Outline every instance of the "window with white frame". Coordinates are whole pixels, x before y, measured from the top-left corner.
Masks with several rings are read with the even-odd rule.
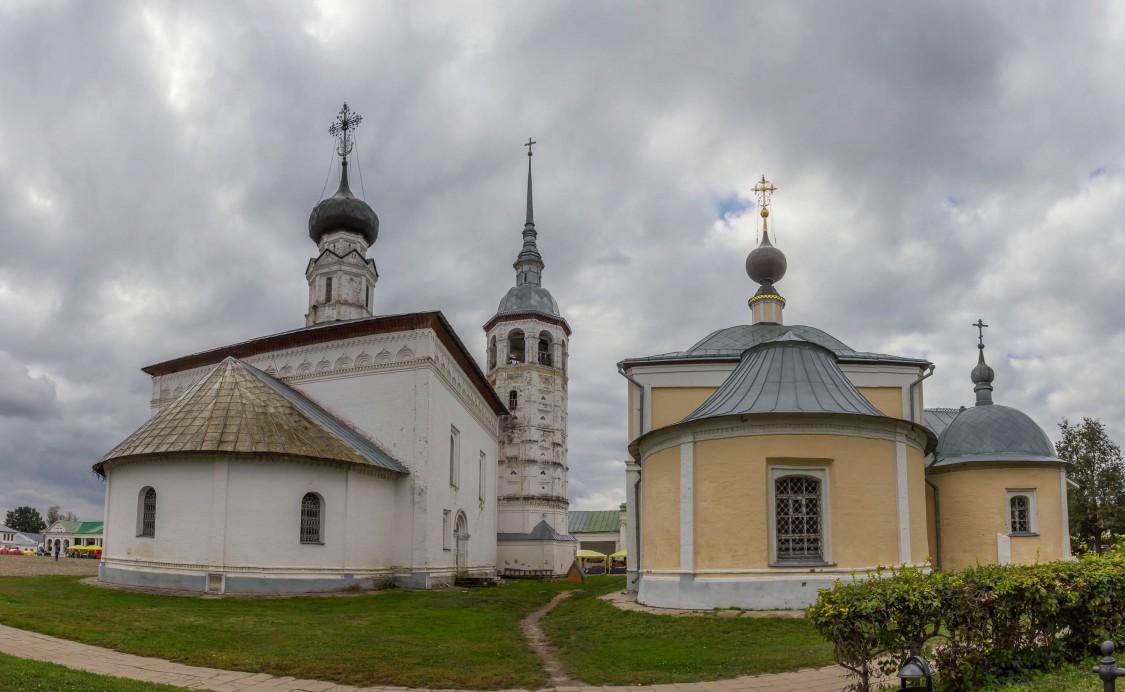
[[[443,550],[451,550],[451,510],[443,510],[443,528],[442,532],[443,540]]]
[[[1038,535],[1036,491],[1032,489],[1008,489],[1006,493],[1008,524],[1009,535]]]
[[[456,489],[459,485],[459,469],[460,465],[459,440],[459,432],[456,427],[451,426],[449,450],[449,484]]]
[[[301,504],[300,533],[300,543],[318,544],[323,542],[322,533],[323,501],[321,497],[315,493],[308,493],[303,496]]]
[[[811,563],[818,564],[831,561],[830,538],[830,515],[828,509],[827,468],[786,467],[770,467],[769,504],[770,557],[773,564]]]
[[[157,493],[154,488],[150,487],[141,489],[138,516],[137,536],[144,537],[155,537],[155,524]]]

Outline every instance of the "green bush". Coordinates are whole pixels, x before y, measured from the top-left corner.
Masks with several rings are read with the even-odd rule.
[[[806,613],[818,631],[834,645],[836,661],[856,675],[856,689],[868,690],[878,674],[891,675],[908,655],[922,655],[925,648],[940,674],[942,686],[948,689],[975,689],[990,681],[1007,679],[1031,670],[1046,670],[1090,655],[1102,640],[1125,634],[1125,553],[1118,551],[1101,555],[1087,554],[1077,561],[1015,566],[980,566],[960,571],[927,572],[913,567],[896,568],[873,578],[851,581],[822,592]]]

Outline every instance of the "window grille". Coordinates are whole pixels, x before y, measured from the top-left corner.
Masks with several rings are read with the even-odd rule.
[[[156,491],[150,487],[145,493],[143,501],[142,518],[142,527],[140,535],[148,537],[154,537],[155,533]]]
[[[320,497],[313,493],[308,493],[302,498],[301,510],[300,543],[322,543],[321,530],[322,504]]]
[[[332,277],[327,277],[326,281],[325,302],[332,302],[333,285],[332,287]]]
[[[508,403],[508,407],[510,411],[516,411],[518,404],[518,394],[517,390],[512,390],[509,392]]]
[[[1020,495],[1010,498],[1010,521],[1012,533],[1030,533],[1030,504],[1027,497]]]
[[[820,482],[812,478],[800,476],[790,476],[778,479],[775,484],[776,552],[777,559],[811,559],[818,560],[823,558],[821,512]]]

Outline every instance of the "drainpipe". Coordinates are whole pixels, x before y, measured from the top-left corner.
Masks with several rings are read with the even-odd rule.
[[[940,502],[939,501],[939,489],[929,478],[925,478],[925,483],[933,490],[935,513],[935,546],[936,550],[935,563],[936,568],[940,570],[942,566]],[[909,388],[910,410],[910,422],[920,423],[916,419],[915,388],[924,380],[933,375],[936,366],[931,363],[926,373],[922,375],[910,384]]]
[[[921,421],[915,420],[916,408],[914,392],[918,384],[933,375],[936,366],[932,362],[929,366],[928,371],[910,384],[909,388],[910,410],[910,421],[916,423]]]
[[[643,427],[644,423],[643,411],[644,409],[644,386],[630,375],[625,372],[622,366],[618,363],[618,372],[631,383],[639,388],[639,409],[638,432],[638,437],[644,433]]]
[[[633,557],[636,561],[637,586],[638,590],[641,571],[641,511],[638,491],[641,480],[640,472],[638,469],[638,478],[633,487],[633,495],[634,505],[633,509],[635,546],[637,555]],[[626,372],[619,363],[618,368],[618,373],[638,388],[639,403],[638,414],[638,432],[643,435],[644,415],[644,386]]]
[[[941,538],[941,525],[939,495],[939,491],[936,485],[930,479],[926,478],[925,483],[933,490],[935,511],[935,538],[936,548],[935,565],[938,570],[942,569],[941,547],[942,543]]]

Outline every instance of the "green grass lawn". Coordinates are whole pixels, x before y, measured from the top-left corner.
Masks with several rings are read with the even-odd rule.
[[[0,653],[0,689],[9,692],[47,691],[54,692],[174,692],[182,688],[141,682],[77,671],[53,664],[16,658]]]
[[[822,667],[833,663],[832,648],[805,619],[735,618],[714,616],[678,617],[637,612],[624,612],[595,597],[611,589],[597,583],[562,603],[544,618],[543,628],[557,648],[559,658],[572,677],[593,685],[651,684],[700,681],[793,670],[804,667]],[[614,588],[623,588],[624,579],[615,579]]]
[[[359,686],[379,684],[462,689],[540,688],[547,682],[538,658],[527,648],[519,629],[519,620],[569,585],[562,583],[518,582],[502,588],[423,592],[391,591],[347,597],[268,599],[207,599],[158,596],[84,586],[73,576],[0,579],[0,623],[130,653],[209,667],[334,681]]]
[[[427,592],[389,591],[343,597],[304,597],[281,599],[208,599],[159,596],[85,586],[75,577],[0,578],[0,623],[125,652],[215,668],[308,678],[361,686],[378,685],[465,689],[541,688],[548,682],[539,660],[526,644],[518,622],[564,589],[581,591],[552,612],[543,623],[571,677],[593,684],[642,684],[715,679],[831,664],[831,650],[806,621],[708,617],[686,618],[621,611],[594,596],[624,586],[622,577],[591,578],[585,584],[514,582],[499,588]]]

